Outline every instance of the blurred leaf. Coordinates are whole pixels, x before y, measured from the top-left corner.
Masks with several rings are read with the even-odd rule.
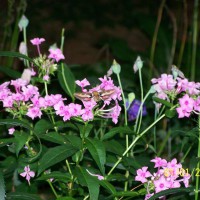
[[[56,179],[60,181],[68,182],[70,180],[70,176],[69,173],[65,173],[58,171],[54,171],[52,172],[48,173],[50,174],[45,174],[35,180],[39,180],[37,181],[42,180],[47,180],[52,178]]]
[[[51,128],[53,128],[53,126],[49,121],[42,119],[40,120],[35,124],[34,129],[34,133],[38,135],[41,134],[46,133],[47,130]]]
[[[29,130],[32,130],[32,128],[29,124],[17,119],[0,119],[0,125],[7,125],[20,126],[25,128]]]
[[[15,192],[13,193],[9,193],[6,195],[6,199],[9,200],[41,200],[41,199],[38,195],[34,194],[32,194],[21,192]]]
[[[124,134],[134,134],[134,131],[130,129],[130,128],[126,126],[127,127],[115,127],[110,130],[108,130],[110,131],[106,133],[102,138],[102,140],[106,140],[111,138],[115,136],[117,133]]]
[[[124,148],[118,141],[114,140],[109,140],[111,141],[105,141],[104,143],[106,147],[106,151],[108,151],[121,156],[125,150],[125,146]]]
[[[137,192],[133,191],[124,191],[120,192],[117,192],[111,196],[116,197],[120,197],[125,196],[123,197],[127,196],[125,197],[131,197],[140,196],[141,194]]]
[[[87,124],[89,123],[82,125],[84,124],[77,124],[77,125],[79,129],[81,138],[86,138],[90,135],[89,134],[91,131],[93,127],[93,125],[91,124]]]
[[[60,197],[55,200],[77,200],[71,197]]]
[[[64,136],[71,144],[79,149],[81,148],[82,142],[81,138],[77,136],[73,135],[66,135]]]
[[[70,144],[66,145],[63,145],[52,148],[47,149],[49,150],[43,155],[44,156],[40,159],[38,169],[38,174],[39,174],[45,170],[53,165],[54,165],[70,156],[74,154],[77,150],[75,147]]]
[[[187,193],[192,192],[196,189],[193,187],[189,187],[191,188],[178,188],[168,189],[157,193],[150,198],[148,199],[150,200],[154,200],[162,196],[163,196],[167,195],[182,192],[180,193],[187,192],[185,193],[189,192]]]
[[[58,79],[60,84],[62,88],[72,99],[73,101],[74,99],[75,87],[76,87],[75,83],[75,79],[73,74],[70,69],[66,64],[62,63],[60,64],[62,65],[58,66]]]
[[[86,144],[86,145],[90,153],[97,164],[102,174],[106,173],[105,172],[105,167],[104,167],[106,160],[106,155],[105,148],[102,142],[96,139],[90,139],[88,138],[85,140]]]
[[[0,147],[2,147],[14,142],[15,142],[15,138],[9,138],[7,139],[0,139]]]
[[[0,194],[1,200],[5,200],[5,187],[4,178],[2,173],[0,170]]]
[[[176,110],[172,109],[174,110],[171,110],[169,109],[165,111],[165,113],[166,117],[171,118],[172,118],[177,114]]]
[[[37,64],[33,61],[34,60],[30,58],[23,54],[17,52],[5,51],[0,51],[0,56],[13,57],[22,58],[31,62],[34,63],[35,66]]]
[[[48,132],[50,133],[39,135],[39,136],[41,139],[55,143],[60,144],[61,144],[61,145],[66,143],[66,142],[63,136],[60,134],[56,132]]]
[[[89,174],[86,170],[86,169],[83,168],[79,166],[80,167],[76,167],[76,175],[79,182],[82,186],[84,186],[88,187],[90,196],[90,200],[94,200],[98,199],[99,193],[99,182],[97,178],[98,177],[94,177],[90,175]]]
[[[174,105],[173,104],[167,101],[154,96],[153,98],[152,96],[153,100],[154,101],[158,103],[160,103],[170,108]]]
[[[16,154],[18,157],[18,155],[20,151],[24,146],[28,139],[29,136],[30,135],[24,132],[16,131],[15,130],[14,135],[16,142],[15,141],[16,146],[15,148]]]
[[[103,187],[108,190],[108,192],[112,193],[110,194],[115,194],[116,192],[115,188],[112,184],[105,180],[101,180],[100,182],[99,180],[99,184]]]
[[[17,71],[4,66],[0,66],[0,72],[1,72],[10,77],[16,79],[21,77],[21,73],[20,73]]]

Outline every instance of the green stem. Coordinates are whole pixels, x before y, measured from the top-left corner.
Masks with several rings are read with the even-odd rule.
[[[63,53],[64,42],[65,36],[64,38],[65,29],[63,27],[61,34],[61,44],[60,48]]]
[[[196,57],[197,45],[198,29],[198,0],[195,0],[194,3],[194,8],[193,23],[193,32],[192,53],[191,68],[191,80],[194,80],[195,78],[195,74],[196,68],[195,70],[196,64]]]
[[[198,117],[198,130],[199,134],[198,141],[198,146],[197,161],[197,165],[196,169],[199,169],[200,167],[199,156],[200,158],[200,114]],[[199,176],[196,176],[196,181],[195,196],[195,200],[198,200],[199,186]]]
[[[58,198],[59,197],[52,184],[50,180],[46,181],[48,182],[56,198]]]
[[[128,123],[127,122],[127,115],[126,102],[123,90],[120,77],[118,73],[117,76],[117,77],[119,84],[122,94],[123,101],[124,107],[125,123],[125,125],[126,127]]]
[[[112,168],[108,173],[109,176],[121,161],[124,156],[128,153],[138,140],[149,130],[158,122],[163,118],[165,117],[165,114],[164,114],[161,116],[155,121],[147,128],[140,134],[136,136],[134,140],[133,141],[129,146],[124,152],[122,155],[117,161]]]
[[[153,133],[154,147],[155,151],[157,154],[157,149],[156,136],[156,125],[153,129]],[[157,109],[155,106],[154,119],[155,121],[157,117]]]
[[[23,36],[26,49],[27,47],[27,43],[26,32],[26,28],[23,28]],[[31,66],[29,64],[29,62],[26,58],[25,63],[27,67]],[[28,51],[26,51],[26,56],[28,56]]]

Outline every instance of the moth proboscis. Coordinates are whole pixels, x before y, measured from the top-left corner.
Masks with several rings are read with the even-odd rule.
[[[105,100],[109,99],[115,92],[115,90],[113,89],[109,89],[111,90],[104,90],[89,92],[85,92],[75,93],[74,96],[78,99],[82,101],[90,101],[92,99],[96,102],[98,102],[102,100],[104,101]]]

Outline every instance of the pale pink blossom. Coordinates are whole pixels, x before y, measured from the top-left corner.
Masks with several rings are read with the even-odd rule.
[[[13,128],[9,128],[8,130],[8,134],[10,135],[14,135],[13,134],[15,131],[15,129]]]
[[[148,167],[145,166],[143,167],[142,168],[137,170],[137,176],[135,178],[136,181],[141,181],[143,183],[147,182],[147,178],[152,176],[152,175],[148,170],[147,172]]]
[[[35,38],[29,41],[34,45],[36,45],[36,46],[41,44],[41,43],[45,41],[45,39],[43,38]]]
[[[154,180],[155,192],[158,193],[159,192],[170,188],[170,183],[163,177],[165,176],[161,176],[158,180]]]
[[[41,118],[42,113],[39,107],[30,107],[28,110],[27,114],[26,115],[33,119],[35,119],[37,117]]]
[[[167,166],[167,161],[166,160],[159,157],[155,157],[155,159],[153,159],[150,161],[155,163],[154,169],[155,168],[163,167]]]
[[[43,80],[46,81],[48,81],[50,77],[49,78],[49,74],[48,76],[47,74],[43,76]]]
[[[57,61],[55,62],[59,62],[61,59],[65,59],[65,58],[62,52],[59,48],[55,48],[57,49],[49,49],[50,54],[49,54],[48,58],[52,58],[53,59]]]
[[[35,176],[35,172],[30,170],[29,164],[28,166],[25,166],[24,168],[24,172],[19,174],[23,177],[26,177],[26,181],[27,180],[30,186],[30,179],[34,177]]]
[[[76,80],[75,83],[82,88],[83,88],[90,85],[89,81],[85,78],[86,79],[81,80],[83,81]]]

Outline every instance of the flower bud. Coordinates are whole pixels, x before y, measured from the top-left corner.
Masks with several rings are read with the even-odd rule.
[[[143,63],[140,57],[141,56],[138,56],[135,62],[133,68],[135,74],[139,69],[141,69],[143,67]]]
[[[112,66],[111,65],[112,70],[115,74],[119,74],[121,71],[121,67],[114,59]]]
[[[29,21],[24,14],[19,21],[18,26],[21,32],[22,30],[22,29],[27,27],[29,22]]]

